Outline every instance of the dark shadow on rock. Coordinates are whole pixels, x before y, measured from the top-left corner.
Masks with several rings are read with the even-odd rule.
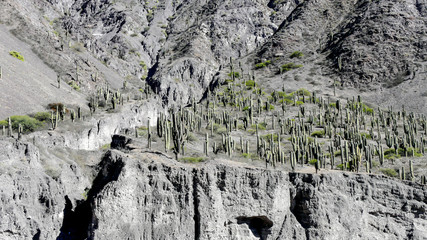
[[[268,217],[264,216],[255,216],[249,217],[241,216],[236,218],[238,224],[247,224],[249,227],[254,236],[259,238],[262,240],[267,239],[268,235],[271,233],[270,229],[273,225],[273,223]]]
[[[40,229],[37,229],[37,231],[35,235],[33,236],[32,240],[39,240],[40,238],[41,233]]]
[[[73,212],[72,201],[65,195],[65,203],[63,224],[60,230],[61,231],[56,240],[81,240],[85,239],[89,240],[94,239],[94,231],[97,227],[97,220],[95,215],[94,217],[94,201],[97,196],[108,183],[112,181],[116,181],[118,178],[124,165],[124,163],[120,157],[112,156],[111,151],[108,151],[103,158],[99,166],[99,172],[93,183],[91,191],[89,190],[87,199],[77,202],[77,205]]]

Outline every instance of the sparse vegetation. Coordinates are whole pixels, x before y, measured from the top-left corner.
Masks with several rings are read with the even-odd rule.
[[[288,63],[281,66],[281,70],[282,72],[286,72],[291,70],[301,68],[302,66],[303,65],[292,63],[293,62],[289,63]]]
[[[36,119],[29,116],[24,115],[22,116],[12,116],[10,117],[12,125],[13,130],[18,130],[18,128],[21,124],[23,132],[24,133],[32,132],[43,126],[42,122]],[[0,121],[0,125],[5,127],[8,126],[8,119],[2,121]]]
[[[396,177],[398,176],[397,172],[393,169],[387,168],[383,169],[380,169],[381,172],[385,175],[392,177]]]
[[[264,68],[271,64],[271,60],[267,60],[267,61],[259,63],[255,65],[255,68],[258,69]]]
[[[22,61],[24,61],[24,58],[22,54],[16,51],[10,51],[9,54],[14,57]]]
[[[78,91],[80,91],[80,86],[74,81],[69,81],[68,84],[70,86],[75,90]]]
[[[303,53],[299,51],[297,51],[293,52],[290,56],[290,58],[300,58],[304,56],[304,54]]]
[[[325,131],[323,130],[318,130],[320,131],[315,131],[311,133],[311,135],[312,137],[323,138],[325,134]]]
[[[36,119],[41,122],[46,122],[44,121],[50,120],[51,117],[51,113],[47,112],[38,112],[32,116]]]
[[[204,157],[184,157],[180,159],[181,162],[190,163],[197,163],[202,162],[206,160]]]

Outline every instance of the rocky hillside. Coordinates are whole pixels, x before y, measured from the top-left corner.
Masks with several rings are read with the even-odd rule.
[[[98,162],[96,151],[59,147],[43,150],[30,143],[24,144],[2,140],[2,173],[0,177],[2,185],[1,199],[2,203],[0,233],[1,239],[108,239],[115,238],[146,239],[343,239],[422,239],[427,235],[426,206],[426,188],[409,182],[401,182],[382,176],[333,172],[317,175],[302,173],[288,173],[276,170],[267,170],[246,166],[238,166],[228,160],[212,161],[198,166],[178,163],[168,157],[138,149],[125,153],[115,150],[107,151]],[[44,173],[47,159],[43,160],[46,151],[57,156],[64,153],[73,157],[55,162],[65,166]],[[73,162],[79,156],[85,158],[79,162]],[[89,169],[93,169],[92,174],[84,173]],[[88,182],[93,180],[93,186]]]
[[[0,0],[0,168],[0,239],[311,239],[424,239],[427,234],[426,140],[427,128],[427,60],[427,0],[271,0],[201,1],[159,0],[155,1],[125,0]]]
[[[35,53],[67,83],[71,81],[78,85],[83,93],[92,91],[108,82],[113,88],[120,88],[125,80],[138,89],[146,82],[163,97],[164,103],[186,103],[194,97],[200,99],[208,86],[225,77],[221,74],[232,58],[244,71],[264,80],[266,87],[275,85],[268,82],[297,78],[301,85],[330,87],[332,82],[338,82],[343,88],[341,94],[345,95],[355,87],[373,102],[386,106],[395,104],[402,98],[407,98],[407,106],[416,111],[427,112],[425,104],[426,93],[422,90],[425,86],[426,3],[420,0],[396,1],[337,1],[333,0],[311,1],[178,1],[161,0],[156,2],[83,0],[79,1],[52,0],[42,3],[38,1],[11,1],[3,0],[0,22],[16,36],[31,47]],[[294,60],[288,58],[293,51],[302,51],[306,57],[300,60],[304,67],[299,71],[277,74],[281,65]],[[270,60],[269,70],[256,68],[255,64]],[[5,61],[0,63],[6,76],[9,70]],[[55,75],[46,76],[55,82]],[[410,100],[408,95],[421,101]],[[313,84],[312,78],[320,80]]]

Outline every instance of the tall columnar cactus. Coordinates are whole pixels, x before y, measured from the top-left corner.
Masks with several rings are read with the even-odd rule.
[[[172,129],[171,134],[172,132],[172,138],[174,146],[174,151],[176,158],[177,161],[178,159],[178,155],[182,153],[183,155],[184,153],[184,145],[187,139],[188,133],[187,127],[186,127],[182,121],[181,117],[182,111],[181,111],[177,113],[172,113]]]
[[[55,129],[56,129],[58,125],[59,113],[59,108],[57,104],[56,109],[55,124],[54,130]]]
[[[77,115],[78,119],[81,119],[82,118],[81,107],[78,107],[78,110]]]
[[[205,134],[205,138],[204,147],[205,155],[208,156],[208,150],[209,142],[208,133]]]
[[[415,178],[413,168],[413,163],[411,159],[409,162],[410,176],[409,176],[411,181],[413,181]]]
[[[12,129],[12,124],[10,116],[8,119],[8,133],[9,137],[12,137],[13,134]]]
[[[21,139],[23,131],[23,128],[21,124],[19,124],[18,127],[18,139]]]
[[[74,122],[76,118],[76,114],[74,110],[75,109],[72,109],[70,115],[71,113],[71,118],[72,122]]]
[[[59,74],[57,76],[57,84],[58,84],[57,88],[60,89],[61,85],[61,78]]]
[[[147,138],[148,144],[148,148],[151,149],[152,137],[150,122],[150,121],[149,119],[147,124],[148,128],[148,132],[147,137],[148,139]]]
[[[115,108],[116,110],[116,100],[117,102],[115,95],[111,100],[111,102],[114,110]]]

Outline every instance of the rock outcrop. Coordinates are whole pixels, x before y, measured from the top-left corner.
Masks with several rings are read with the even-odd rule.
[[[345,173],[338,171],[318,174],[294,173],[238,165],[219,160],[196,165],[183,164],[161,155],[138,150],[123,152],[116,150],[108,151],[94,167],[94,177],[83,174],[85,168],[79,165],[63,166],[60,172],[66,176],[50,177],[41,164],[37,148],[32,145],[18,142],[10,143],[3,141],[2,145],[8,146],[1,154],[2,174],[0,175],[2,200],[0,234],[1,239],[23,239],[37,236],[41,239],[120,239],[124,238],[139,239],[423,239],[427,232],[427,188],[410,182],[402,182],[386,177],[375,175]],[[79,178],[81,183],[93,179],[92,186],[74,185]],[[82,194],[80,198],[66,193],[76,191]]]

